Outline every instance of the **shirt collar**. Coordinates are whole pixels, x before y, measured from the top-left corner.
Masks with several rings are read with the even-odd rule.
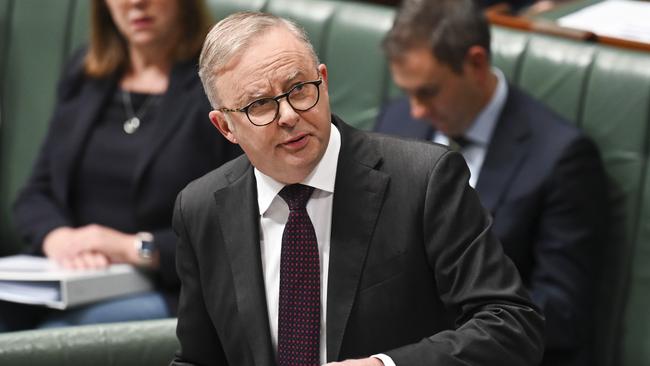
[[[493,68],[492,71],[497,78],[497,85],[490,101],[477,117],[465,134],[465,137],[470,141],[485,146],[489,144],[495,127],[506,100],[508,91],[508,86],[504,74],[497,68]]]
[[[334,124],[331,124],[329,141],[325,153],[314,169],[301,183],[329,193],[333,193],[334,189],[336,173],[341,142],[340,132]],[[279,182],[255,168],[254,171],[256,181],[258,197],[258,204],[260,215],[262,215],[267,211],[275,197],[286,184]]]

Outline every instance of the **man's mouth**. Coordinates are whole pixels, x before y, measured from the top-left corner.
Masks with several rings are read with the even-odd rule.
[[[301,134],[299,135],[291,138],[282,143],[282,147],[283,146],[290,149],[298,149],[303,147],[307,142],[309,134]]]

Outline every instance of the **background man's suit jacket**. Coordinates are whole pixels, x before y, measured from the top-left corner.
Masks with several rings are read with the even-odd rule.
[[[176,299],[179,284],[175,269],[175,250],[176,238],[171,228],[171,218],[176,195],[188,182],[202,175],[238,155],[239,151],[217,133],[209,121],[208,114],[211,108],[203,91],[196,69],[196,59],[175,65],[172,71],[168,89],[160,101],[155,120],[143,121],[157,125],[157,132],[143,149],[144,153],[138,156],[136,173],[133,177],[133,199],[136,212],[131,213],[140,231],[153,231],[156,243],[161,253],[161,283],[171,289]],[[14,214],[17,229],[33,248],[33,252],[40,253],[43,239],[52,229],[62,226],[78,226],[70,212],[71,186],[75,168],[82,158],[83,148],[89,134],[116,90],[119,74],[104,79],[92,79],[85,76],[82,69],[83,49],[68,64],[59,83],[56,105],[49,129],[33,167],[32,173],[15,203]],[[122,211],[113,215],[124,215]]]
[[[593,324],[593,301],[598,281],[596,268],[604,237],[602,230],[607,209],[606,177],[596,146],[576,128],[570,125],[544,106],[509,84],[508,97],[495,128],[476,187],[482,202],[494,216],[494,232],[503,244],[506,254],[514,261],[527,287],[531,290],[534,301],[541,307],[546,317],[546,352],[543,365],[593,365],[588,348]],[[378,121],[375,131],[406,137],[431,140],[435,132],[429,122],[416,120],[411,117],[408,99],[402,98],[386,106]]]
[[[512,262],[504,255],[500,244],[491,232],[491,221],[473,190],[467,185],[468,171],[461,155],[431,143],[413,142],[357,131],[333,117],[342,137],[334,193],[327,301],[327,361],[340,360],[385,352],[399,365],[537,365],[542,353],[542,319],[531,303]],[[261,264],[258,204],[253,168],[245,155],[192,183],[178,195],[174,216],[174,228],[180,237],[177,255],[178,270],[182,285],[177,332],[182,347],[173,365],[275,365],[275,356],[271,343]]]

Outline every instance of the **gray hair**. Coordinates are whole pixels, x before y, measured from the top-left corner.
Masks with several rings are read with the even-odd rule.
[[[401,55],[410,50],[421,47],[429,47],[436,59],[446,64],[457,73],[462,73],[462,65],[469,48],[475,45],[483,47],[490,55],[490,33],[488,24],[480,6],[473,0],[404,0],[397,14],[392,28],[387,34],[383,41],[383,48],[388,58],[392,61],[400,59]]]
[[[235,57],[246,50],[256,38],[266,33],[269,29],[280,26],[286,27],[299,41],[303,42],[313,59],[315,66],[319,64],[317,55],[304,29],[292,21],[268,13],[254,12],[238,12],[227,17],[216,24],[209,32],[204,43],[199,60],[199,76],[201,80],[206,94],[213,108],[217,108],[219,101],[216,88],[217,74]]]

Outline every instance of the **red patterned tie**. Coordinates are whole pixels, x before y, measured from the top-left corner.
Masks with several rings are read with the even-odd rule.
[[[292,184],[284,187],[278,195],[287,202],[290,209],[289,216],[283,233],[281,258],[278,333],[278,366],[319,366],[320,330],[320,266],[318,246],[314,228],[306,210],[306,204],[315,188],[298,184]]]

